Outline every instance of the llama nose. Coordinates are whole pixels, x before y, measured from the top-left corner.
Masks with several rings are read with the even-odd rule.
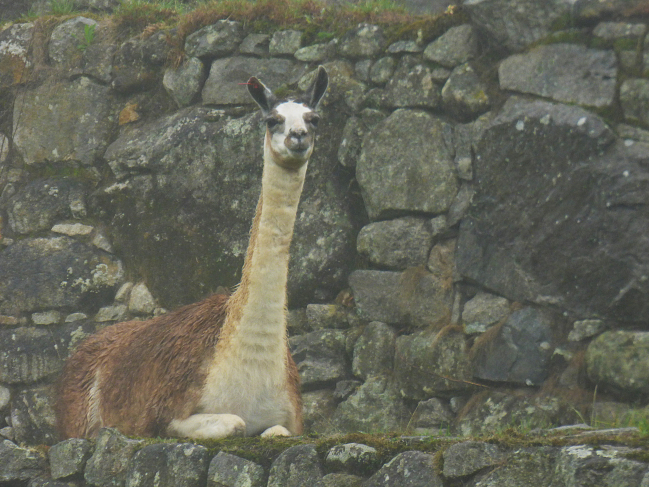
[[[291,129],[289,133],[289,135],[296,138],[296,139],[300,139],[304,138],[307,134],[307,130],[300,128],[296,129]]]

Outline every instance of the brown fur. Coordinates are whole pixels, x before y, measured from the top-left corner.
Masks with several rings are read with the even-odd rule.
[[[124,434],[142,436],[164,436],[166,427],[173,418],[185,419],[194,413],[218,342],[221,348],[227,340],[228,330],[222,328],[228,312],[230,326],[234,327],[248,298],[247,287],[249,268],[258,231],[262,202],[260,198],[251,232],[251,239],[245,261],[241,283],[235,295],[215,294],[204,300],[150,320],[123,322],[108,327],[84,341],[67,361],[58,383],[56,404],[57,426],[62,438],[96,436],[99,425],[89,425],[88,417],[90,393],[97,369],[101,371],[99,386],[101,392],[100,413],[104,427],[116,427]],[[302,406],[298,370],[286,346],[287,386],[296,415],[293,434],[302,433]]]

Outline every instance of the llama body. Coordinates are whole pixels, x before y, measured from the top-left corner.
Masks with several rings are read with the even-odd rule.
[[[102,427],[115,427],[126,434],[146,436],[172,436],[196,438],[218,438],[231,435],[294,435],[302,432],[302,416],[298,372],[288,350],[286,330],[286,287],[290,243],[308,161],[313,149],[314,131],[318,118],[315,110],[327,87],[328,77],[321,66],[303,101],[289,101],[276,104],[272,93],[255,78],[250,78],[248,89],[266,118],[267,128],[264,144],[264,167],[261,192],[239,288],[230,296],[217,295],[148,321],[120,323],[107,328],[83,342],[67,363],[59,383],[57,414],[60,432],[63,437],[92,437]]]

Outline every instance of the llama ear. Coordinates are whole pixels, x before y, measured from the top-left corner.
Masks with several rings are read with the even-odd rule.
[[[249,93],[260,108],[263,114],[266,115],[271,111],[274,99],[274,96],[270,90],[255,77],[251,77],[247,83]]]
[[[328,74],[323,66],[319,66],[318,71],[314,80],[307,90],[308,106],[312,109],[316,110],[320,102],[328,87]]]

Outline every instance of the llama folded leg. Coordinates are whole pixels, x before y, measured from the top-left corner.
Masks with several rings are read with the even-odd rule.
[[[267,429],[261,433],[261,437],[285,436],[292,436],[288,429],[281,425],[276,425]]]
[[[176,437],[183,437],[195,439],[217,439],[232,436],[245,436],[246,430],[246,425],[243,419],[237,415],[229,414],[195,414],[185,419],[179,420],[172,420],[167,429],[167,434]]]

